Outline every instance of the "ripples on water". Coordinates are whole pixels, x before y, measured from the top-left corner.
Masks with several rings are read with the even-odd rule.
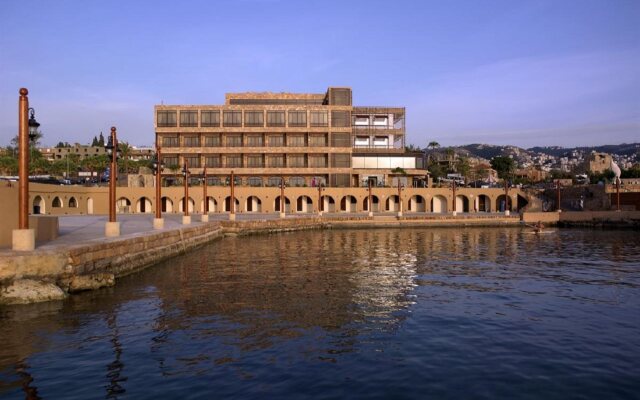
[[[636,398],[640,397],[640,233],[569,230],[538,236],[511,228],[507,229],[447,229],[319,231],[225,239],[122,280],[117,287],[73,296],[64,302],[0,308],[0,398],[125,398],[129,399],[237,397],[264,398],[312,397],[317,398]]]

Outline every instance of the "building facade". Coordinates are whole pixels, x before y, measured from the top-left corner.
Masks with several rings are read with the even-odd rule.
[[[410,154],[405,151],[405,109],[401,107],[358,107],[352,105],[352,92],[350,88],[331,87],[323,94],[269,93],[227,93],[225,105],[155,105],[155,117],[156,143],[161,149],[165,175],[180,174],[183,164],[187,164],[192,175],[200,176],[206,166],[210,185],[226,185],[233,170],[237,184],[251,186],[279,186],[282,178],[288,186],[305,186],[358,187],[367,186],[370,180],[374,186],[397,186],[398,180],[405,186],[428,186],[428,177],[421,154]]]

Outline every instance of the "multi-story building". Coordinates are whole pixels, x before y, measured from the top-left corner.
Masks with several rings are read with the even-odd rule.
[[[156,142],[161,148],[166,174],[176,174],[186,162],[193,175],[201,175],[205,166],[212,184],[224,184],[233,170],[237,183],[253,186],[278,186],[283,177],[288,186],[313,186],[324,185],[338,187],[367,186],[370,179],[377,186],[395,186],[400,178],[404,185],[424,186],[428,181],[421,154],[410,154],[405,151],[405,109],[401,107],[364,107],[352,106],[352,89],[332,87],[322,94],[268,93],[227,93],[225,105],[155,105]]]
[[[71,147],[61,147],[43,148],[39,149],[45,159],[51,161],[65,159],[69,156],[76,157],[80,160],[89,157],[106,154],[105,148],[101,146],[97,146],[81,145],[77,143]]]

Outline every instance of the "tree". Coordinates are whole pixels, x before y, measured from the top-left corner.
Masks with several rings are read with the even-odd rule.
[[[120,150],[123,162],[124,168],[124,173],[127,174],[129,173],[129,160],[132,150],[131,146],[126,142],[118,142],[118,146]]]
[[[434,180],[436,180],[441,177],[443,177],[446,175],[446,171],[444,167],[441,164],[437,163],[432,163],[427,168],[431,175]]]
[[[103,147],[105,146],[105,142],[104,137],[102,132],[101,131],[99,137],[98,142],[98,146]]]
[[[7,175],[16,175],[18,172],[18,160],[12,156],[2,156],[0,159],[0,173]]]
[[[427,148],[433,149],[441,147],[440,146],[440,144],[436,141],[431,141],[427,146]]]
[[[460,157],[457,161],[455,167],[457,172],[463,176],[463,177],[468,178],[471,168],[468,159],[465,157]]]
[[[497,171],[499,178],[504,179],[508,179],[515,171],[515,163],[513,159],[509,157],[503,156],[495,156],[490,162],[492,168]]]
[[[95,135],[92,141],[91,146],[92,146],[94,147],[99,146],[99,141],[97,137]]]

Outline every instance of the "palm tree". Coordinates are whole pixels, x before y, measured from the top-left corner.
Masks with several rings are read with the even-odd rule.
[[[441,147],[440,146],[440,144],[436,141],[432,141],[428,144],[427,148],[433,149]]]
[[[124,167],[124,173],[127,174],[129,173],[128,164],[132,149],[130,145],[126,142],[118,142],[118,146],[120,150],[123,161]]]

